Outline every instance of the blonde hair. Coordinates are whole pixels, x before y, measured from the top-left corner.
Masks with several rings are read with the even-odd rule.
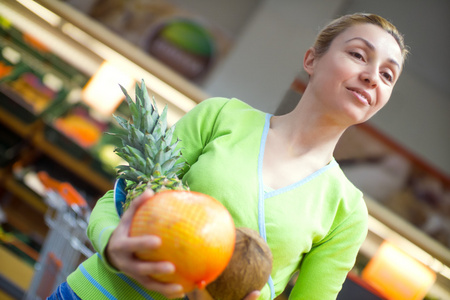
[[[346,15],[334,20],[323,28],[318,35],[314,44],[314,48],[318,57],[319,57],[326,53],[335,37],[347,29],[358,24],[373,24],[379,26],[391,35],[397,42],[401,50],[403,61],[405,61],[409,52],[405,45],[403,36],[394,25],[382,17],[374,14],[358,13]]]

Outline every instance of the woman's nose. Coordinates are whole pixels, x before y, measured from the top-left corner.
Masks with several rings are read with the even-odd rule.
[[[375,71],[367,71],[366,72],[362,72],[361,76],[361,80],[367,85],[373,88],[377,87],[378,83],[378,77]]]

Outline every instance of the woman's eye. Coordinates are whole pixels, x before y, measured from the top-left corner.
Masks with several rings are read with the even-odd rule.
[[[363,55],[358,52],[350,52],[350,55],[360,60],[364,60],[364,59]]]
[[[382,76],[388,80],[390,82],[394,81],[393,80],[393,77],[390,73],[386,72],[384,72],[383,71]]]

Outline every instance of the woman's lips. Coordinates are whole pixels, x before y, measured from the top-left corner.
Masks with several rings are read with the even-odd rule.
[[[358,89],[354,88],[346,88],[355,95],[360,102],[366,105],[370,105],[371,103],[371,99],[370,95],[363,90]]]

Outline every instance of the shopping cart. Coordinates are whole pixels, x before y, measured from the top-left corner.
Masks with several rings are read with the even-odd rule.
[[[35,272],[29,288],[25,295],[24,299],[29,300],[41,300],[45,299],[56,289],[58,285],[65,281],[68,275],[85,259],[93,254],[86,234],[87,224],[90,213],[89,207],[84,199],[69,183],[63,182],[59,182],[49,176],[41,171],[38,175],[41,181],[47,189],[45,200],[48,206],[48,209],[45,215],[45,221],[49,228],[48,233],[40,253],[39,259],[35,265]]]

